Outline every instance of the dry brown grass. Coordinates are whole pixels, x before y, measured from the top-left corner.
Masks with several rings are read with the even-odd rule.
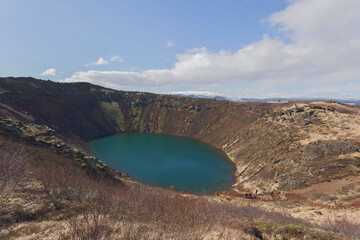
[[[323,230],[330,231],[336,233],[340,233],[346,236],[350,239],[360,239],[360,220],[358,219],[351,219],[344,217],[339,218],[333,217],[329,217],[321,226]]]
[[[28,210],[15,205],[11,208],[12,216],[20,216],[20,221],[13,222],[5,228],[9,230],[18,224],[23,224],[29,231],[22,231],[22,235],[30,232],[41,240],[42,236],[31,223],[46,221],[58,222],[58,230],[54,224],[51,228],[61,233],[63,238],[68,239],[184,239],[240,239],[250,239],[255,236],[260,237],[259,232],[254,229],[254,221],[270,222],[279,225],[285,225],[289,224],[320,228],[302,220],[294,218],[284,213],[266,211],[256,207],[245,205],[237,205],[226,202],[215,202],[208,198],[191,195],[186,195],[172,191],[158,188],[154,188],[132,183],[127,184],[125,189],[122,185],[105,179],[91,177],[71,163],[55,163],[49,159],[43,164],[39,164],[31,170],[33,178],[33,191],[28,189],[26,193],[21,189],[17,190],[19,194],[34,194],[33,202],[38,200],[40,195],[43,202],[38,204],[47,204],[46,214],[40,215],[39,210],[30,216]],[[0,233],[0,237],[14,235],[21,236],[14,231],[8,231],[8,235]],[[346,234],[346,228],[334,229],[329,230]],[[8,239],[16,239],[15,236]],[[48,211],[52,211],[51,215]]]
[[[106,185],[102,182],[92,182],[95,183],[91,186],[94,190],[92,196],[86,199],[85,206],[79,214],[69,219],[67,225],[69,229],[69,238],[73,240],[78,240],[86,239],[97,240],[104,239],[110,233],[111,225],[112,225],[111,220],[114,216],[117,211],[117,207],[116,205],[118,194],[118,189],[115,187]]]
[[[86,173],[81,171],[81,170],[70,165],[66,166],[63,166],[55,164],[45,164],[34,171],[34,175],[37,181],[40,183],[42,192],[43,192],[45,197],[53,203],[56,208],[62,208],[62,201],[66,200],[69,201],[80,201],[89,195],[92,191],[92,189],[86,186],[92,183],[85,177]]]
[[[247,205],[242,206],[212,201],[204,197],[193,196],[156,188],[151,188],[138,184],[129,184],[126,188],[102,179],[94,179],[80,173],[68,167],[49,167],[42,168],[38,177],[44,196],[50,201],[63,207],[72,204],[81,205],[72,213],[73,217],[67,220],[67,233],[63,238],[72,239],[92,239],[96,240],[112,238],[121,239],[159,239],[161,234],[170,239],[211,239],[212,235],[222,239],[226,234],[230,240],[232,232],[241,233],[245,236],[255,235],[260,238],[261,234],[253,226],[253,221],[265,221],[283,225],[291,224],[309,227],[317,227],[299,219],[294,218],[284,213],[273,212]],[[118,222],[127,223],[121,226],[117,226]]]
[[[23,148],[18,144],[13,143],[9,146],[0,146],[0,194],[6,190],[10,191],[16,187],[20,182],[20,181],[24,179],[26,171],[28,167],[27,159],[27,155]]]

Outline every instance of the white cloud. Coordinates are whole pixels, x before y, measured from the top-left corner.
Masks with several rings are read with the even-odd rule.
[[[39,75],[44,76],[45,76],[49,75],[54,76],[56,75],[56,69],[55,68],[51,68],[46,70]]]
[[[111,57],[110,61],[115,62],[124,62],[124,59],[120,56],[114,56],[112,57]]]
[[[308,88],[300,89],[300,91],[301,91],[308,94],[325,94],[323,93],[330,95],[335,93],[336,94],[340,92],[343,94],[342,97],[346,97],[350,95],[347,94],[354,92],[355,91],[360,91],[360,85],[348,84],[346,84],[342,86],[326,86],[314,88]]]
[[[173,86],[189,84],[205,85],[230,83],[246,81],[256,81],[278,83],[292,82],[308,84],[315,82],[339,82],[360,79],[360,13],[360,0],[297,0],[291,2],[287,8],[282,11],[273,14],[266,20],[276,32],[275,37],[270,37],[265,34],[262,40],[250,44],[233,53],[229,51],[222,50],[218,52],[213,52],[204,47],[192,49],[185,53],[177,56],[177,61],[171,69],[153,69],[140,72],[106,71],[99,71],[77,72],[65,80],[66,82],[85,81],[96,84],[120,88],[124,86]]]
[[[175,42],[171,41],[169,41],[166,43],[166,47],[174,47],[175,46]]]
[[[91,63],[84,65],[86,66],[90,67],[88,66],[99,65],[107,65],[108,63],[108,61],[104,59],[101,57],[95,62],[91,62]]]

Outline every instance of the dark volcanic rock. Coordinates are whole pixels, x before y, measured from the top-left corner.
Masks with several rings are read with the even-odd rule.
[[[249,231],[248,232],[249,234],[257,238],[257,239],[261,239],[262,240],[263,238],[261,231],[255,227],[250,227]]]
[[[315,159],[321,157],[325,157],[332,154],[342,154],[346,153],[359,151],[359,144],[353,142],[337,141],[322,141],[320,142],[311,144],[305,148],[304,152],[302,154],[302,159],[307,162]]]

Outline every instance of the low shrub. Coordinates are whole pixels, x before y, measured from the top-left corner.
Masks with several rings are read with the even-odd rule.
[[[324,230],[329,231],[336,233],[340,233],[345,235],[349,237],[351,239],[360,239],[360,220],[358,219],[351,219],[344,217],[339,218],[333,217],[329,217],[321,226]]]
[[[20,145],[16,144],[12,144],[8,146],[1,146],[0,149],[0,194],[6,190],[12,190],[25,178],[25,174],[28,168],[27,158],[26,158],[28,154],[25,151]]]

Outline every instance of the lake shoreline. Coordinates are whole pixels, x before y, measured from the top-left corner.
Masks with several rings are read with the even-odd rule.
[[[223,151],[209,144],[205,144],[195,139],[165,134],[147,133],[128,133],[124,134],[117,134],[97,139],[88,143],[88,152],[100,159],[112,168],[128,174],[135,180],[150,186],[159,186],[165,188],[172,186],[185,193],[190,193],[200,195],[210,195],[216,192],[227,191],[231,191],[236,181],[234,174],[236,171],[236,166]],[[114,149],[119,152],[113,154]],[[147,170],[141,170],[143,166]],[[160,179],[162,175],[165,179]]]

